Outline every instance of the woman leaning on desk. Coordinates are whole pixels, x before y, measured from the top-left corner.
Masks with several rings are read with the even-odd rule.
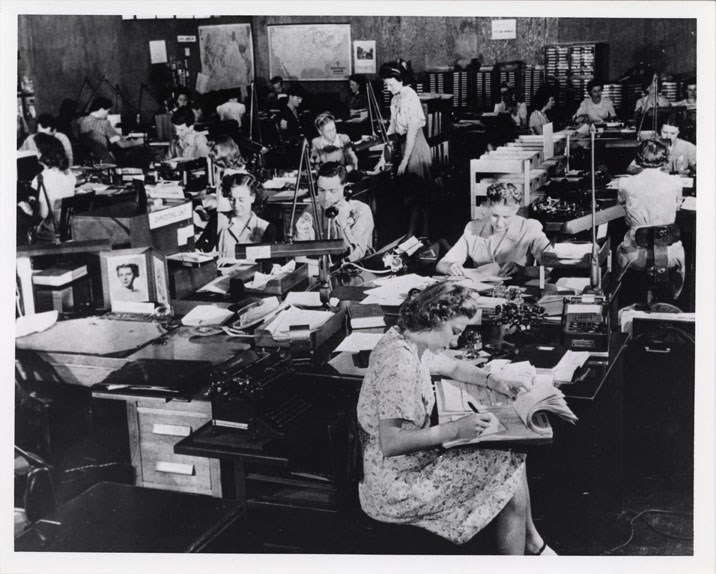
[[[406,206],[409,208],[409,219],[408,234],[422,233],[427,236],[427,213],[425,207],[428,183],[431,175],[432,154],[422,129],[426,121],[421,103],[416,93],[409,85],[409,71],[396,62],[381,65],[379,74],[388,90],[392,94],[390,123],[387,131],[388,135],[397,134],[400,138],[402,158],[396,172],[398,176],[404,176],[402,183]],[[386,155],[382,155],[374,170],[382,170],[386,164]],[[422,230],[417,228],[422,217]]]
[[[527,219],[517,215],[522,199],[522,193],[512,183],[494,183],[487,188],[487,217],[469,222],[459,240],[437,265],[436,270],[440,273],[451,275],[464,275],[463,265],[469,257],[476,267],[489,263],[495,262],[500,265],[500,274],[506,276],[516,274],[529,275],[534,274],[535,267],[527,266],[529,260],[539,258],[542,252],[549,245],[549,241],[543,232],[541,223],[533,219]]]
[[[430,372],[509,394],[518,392],[520,384],[502,379],[476,367],[438,354],[454,344],[477,310],[476,291],[444,281],[433,285],[407,299],[400,308],[397,324],[384,335],[373,350],[368,371],[362,384],[357,409],[363,452],[363,478],[359,485],[360,506],[370,517],[383,522],[408,524],[426,529],[457,544],[465,544],[489,524],[494,525],[498,552],[502,554],[554,554],[541,537],[532,520],[524,454],[510,451],[468,447],[443,451],[441,444],[455,440],[477,438],[488,425],[489,417],[475,413],[451,422],[430,426],[431,413],[435,404]]]

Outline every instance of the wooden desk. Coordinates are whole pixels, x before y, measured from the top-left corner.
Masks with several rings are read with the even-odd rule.
[[[100,482],[65,504],[15,540],[15,551],[80,552],[159,552],[163,553],[240,552],[246,548],[247,538],[245,514],[241,505],[233,501],[106,482]]]

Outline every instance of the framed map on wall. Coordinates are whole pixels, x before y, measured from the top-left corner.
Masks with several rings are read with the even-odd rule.
[[[349,24],[304,24],[300,25],[268,25],[269,71],[271,77],[278,75],[288,80],[306,81],[347,80],[351,72],[351,30]]]
[[[254,63],[251,25],[247,23],[226,25],[206,26],[199,26],[199,42],[202,73],[207,77],[205,91],[242,87],[243,90],[254,80]]]

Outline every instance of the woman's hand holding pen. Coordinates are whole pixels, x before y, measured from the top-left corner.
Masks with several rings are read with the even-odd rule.
[[[501,266],[499,273],[500,276],[509,277],[513,275],[520,275],[524,273],[524,266],[521,265],[513,261],[509,261]]]
[[[450,440],[461,440],[465,439],[470,440],[479,437],[489,425],[492,419],[491,415],[487,413],[482,414],[478,413],[474,413],[460,418],[447,424],[450,428]]]

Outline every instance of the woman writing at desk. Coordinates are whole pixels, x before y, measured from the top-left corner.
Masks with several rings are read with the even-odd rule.
[[[433,285],[407,299],[400,308],[397,326],[389,330],[374,349],[361,389],[357,409],[363,449],[364,478],[359,485],[360,506],[373,519],[391,523],[404,523],[424,528],[457,544],[467,543],[488,524],[494,524],[499,554],[554,554],[541,537],[532,521],[524,454],[505,450],[466,448],[443,451],[441,445],[452,440],[477,438],[487,426],[490,417],[476,413],[431,428],[430,418],[435,402],[428,365],[433,364],[433,372],[509,394],[516,393],[520,385],[497,377],[473,366],[441,356],[438,362],[435,356],[454,344],[477,310],[476,293],[470,289],[447,282]]]
[[[330,162],[336,162],[344,166],[348,172],[358,169],[358,159],[354,151],[352,142],[348,136],[337,132],[334,116],[328,112],[324,112],[317,116],[314,123],[317,130],[320,135],[312,140],[311,151],[311,157],[316,159],[320,165]]]
[[[469,222],[459,240],[437,265],[436,270],[440,273],[451,275],[465,275],[463,265],[469,257],[476,267],[493,262],[500,264],[500,274],[506,276],[515,274],[530,275],[535,267],[527,266],[528,260],[539,257],[544,249],[550,244],[542,230],[542,226],[537,220],[527,219],[517,215],[523,195],[512,183],[494,183],[487,188],[487,218]]]

